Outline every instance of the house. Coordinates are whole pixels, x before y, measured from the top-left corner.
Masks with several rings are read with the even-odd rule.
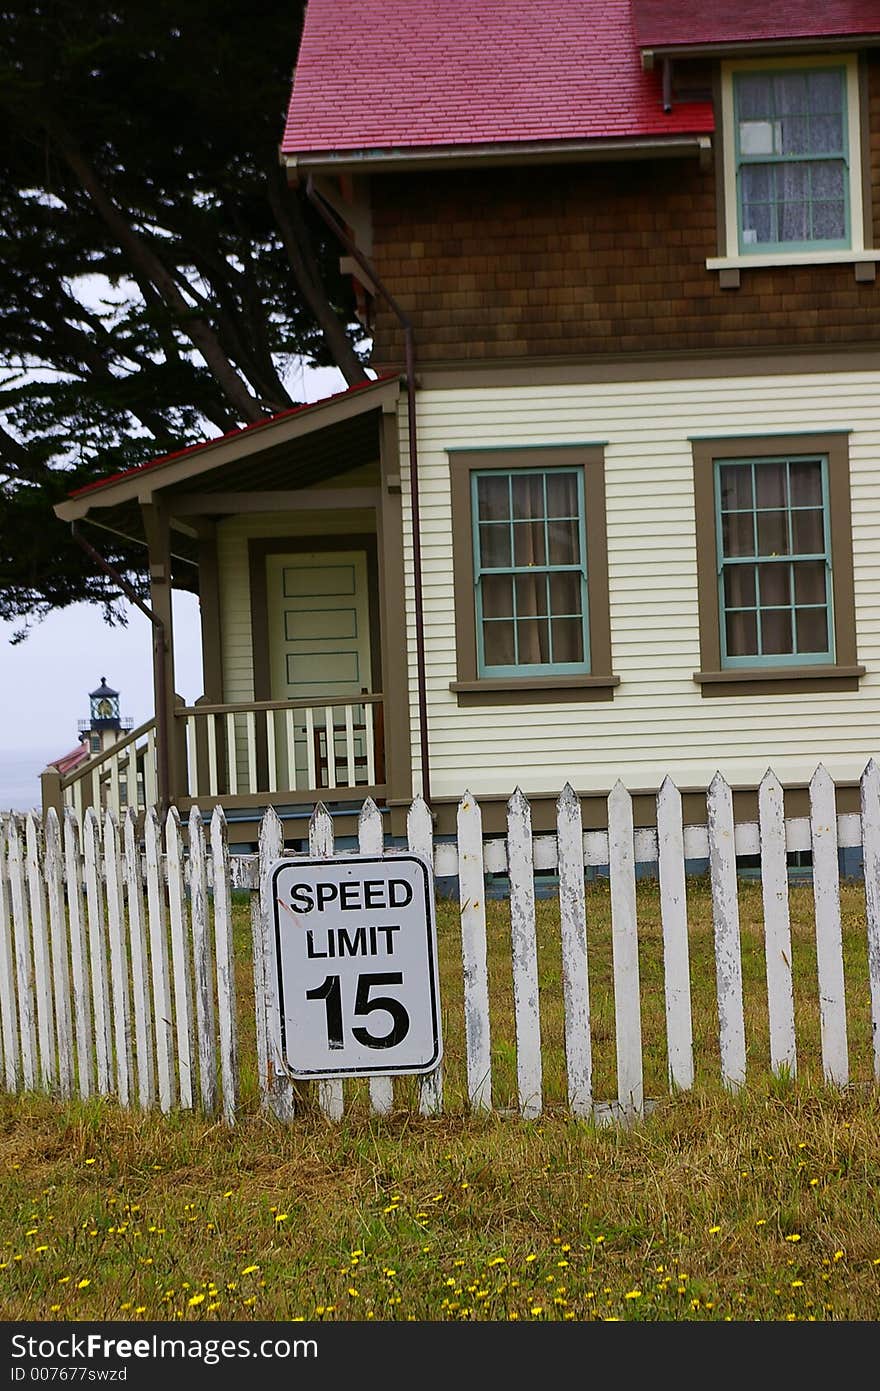
[[[514,786],[529,795],[536,825],[551,826],[558,789],[569,779],[582,798],[586,824],[603,824],[605,794],[621,778],[649,825],[657,789],[668,773],[701,820],[707,783],[720,768],[745,808],[771,762],[795,815],[819,759],[837,780],[844,809],[858,808],[858,777],[876,749],[880,702],[880,287],[880,9],[874,0],[721,7],[696,0],[559,0],[551,12],[519,0],[309,0],[280,157],[336,232],[372,345],[373,382],[87,488],[55,509],[74,523],[98,521],[148,543],[154,626],[168,638],[171,554],[199,567],[206,697],[188,711],[176,704],[166,650],[155,665],[163,787],[181,804],[217,797],[240,814],[271,801],[294,819],[321,797],[344,816],[370,791],[400,834],[409,798],[424,790],[441,834],[450,832],[465,788],[480,798],[486,830],[499,830]]]

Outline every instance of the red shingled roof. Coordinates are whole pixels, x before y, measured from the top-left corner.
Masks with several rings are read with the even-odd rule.
[[[771,5],[765,0],[740,0],[728,6],[695,0],[631,0],[635,35],[640,48],[662,48],[679,45],[750,43],[782,39],[875,35],[880,33],[880,3],[876,0],[775,0]]]
[[[558,0],[549,8],[528,0],[309,0],[281,153],[397,150],[444,146],[699,134],[713,130],[712,108],[707,103],[677,104],[669,115],[662,110],[659,74],[642,70],[631,22],[630,0]]]

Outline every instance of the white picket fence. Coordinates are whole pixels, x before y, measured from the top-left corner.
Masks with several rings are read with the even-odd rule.
[[[508,876],[518,1112],[527,1119],[540,1115],[544,1105],[534,872],[547,869],[558,875],[567,1102],[572,1116],[602,1118],[640,1116],[645,1110],[636,864],[656,863],[659,878],[669,1088],[689,1090],[696,1076],[685,861],[707,859],[711,876],[720,1075],[725,1086],[739,1090],[747,1080],[737,855],[760,854],[771,1069],[794,1077],[797,1065],[787,851],[811,850],[822,1070],[829,1086],[846,1087],[850,1081],[838,856],[839,846],[862,846],[873,1080],[880,1083],[880,770],[872,759],[861,778],[861,813],[837,815],[835,785],[821,764],[810,783],[810,816],[785,819],[783,789],[771,771],[759,786],[757,823],[734,824],[732,789],[718,774],[706,793],[706,823],[684,826],[681,795],[668,778],[659,789],[654,827],[634,829],[631,796],[620,783],[608,794],[607,830],[583,831],[579,799],[568,784],[558,798],[556,834],[533,835],[528,800],[517,790],[508,803],[506,836],[485,838],[479,803],[466,792],[458,806],[456,843],[434,842],[430,809],[418,798],[408,814],[408,849],[459,881],[465,1061],[469,1104],[475,1111],[493,1108],[492,1051],[487,963],[486,874]],[[161,826],[155,814],[84,814],[7,816],[0,837],[0,1041],[5,1089],[115,1098],[123,1107],[203,1109],[233,1123],[239,1102],[239,1034],[232,934],[232,890],[250,891],[257,1065],[262,1104],[283,1119],[293,1120],[301,1093],[288,1074],[282,1055],[269,868],[284,855],[282,825],[271,807],[262,818],[258,855],[229,856],[223,810],[217,806],[207,828],[194,807],[185,830],[174,808]],[[585,876],[596,865],[609,866],[617,1096],[595,1099]],[[368,799],[359,816],[358,852],[377,856],[385,851],[382,815]],[[311,856],[334,855],[333,819],[319,803],[308,828]],[[419,1081],[419,1110],[426,1116],[444,1110],[443,1064]],[[349,1082],[318,1082],[318,1101],[328,1118],[342,1117]],[[394,1078],[370,1078],[369,1097],[374,1114],[387,1113],[397,1101]]]

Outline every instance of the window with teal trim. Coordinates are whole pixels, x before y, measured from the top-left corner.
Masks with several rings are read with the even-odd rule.
[[[741,253],[764,253],[770,250],[846,249],[850,244],[846,74],[843,68],[821,67],[803,70],[758,70],[734,74],[734,93],[738,215]]]
[[[583,481],[583,470],[552,469],[478,472],[472,474],[472,502],[476,620],[479,675],[488,677],[586,673],[590,670],[587,600],[587,567]]]
[[[830,533],[827,462],[824,456],[716,460],[716,510],[722,667],[784,666],[834,662]]]

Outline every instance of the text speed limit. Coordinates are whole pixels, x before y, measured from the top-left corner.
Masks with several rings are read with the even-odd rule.
[[[280,861],[271,870],[283,1054],[291,1073],[299,1079],[431,1072],[437,1066],[442,1052],[432,869],[414,854],[393,852],[381,857],[342,854],[332,859],[293,858]]]

